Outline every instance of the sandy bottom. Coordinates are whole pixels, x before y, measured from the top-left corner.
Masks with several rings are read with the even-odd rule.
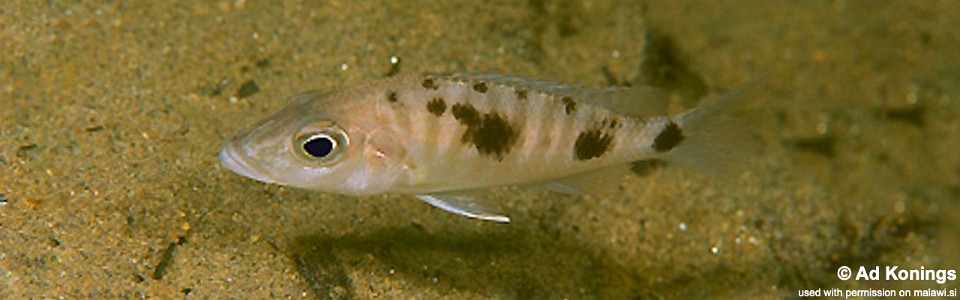
[[[361,1],[137,1],[14,1],[0,5],[0,298],[170,298],[231,299],[315,298],[332,299],[405,298],[589,299],[775,297],[798,295],[800,289],[957,289],[958,281],[839,280],[841,268],[960,269],[960,209],[960,116],[959,1],[830,2],[760,1],[725,2],[647,1],[641,4],[618,4],[601,1],[441,1],[372,3]],[[393,73],[485,71],[587,85],[656,84],[671,93],[677,111],[765,77],[752,128],[768,147],[742,178],[708,178],[678,167],[653,168],[622,180],[621,190],[611,195],[580,198],[517,188],[493,190],[515,221],[508,225],[481,222],[448,214],[404,195],[353,198],[258,183],[234,174],[220,165],[216,154],[225,138],[283,106],[289,95],[308,90],[331,90]]]

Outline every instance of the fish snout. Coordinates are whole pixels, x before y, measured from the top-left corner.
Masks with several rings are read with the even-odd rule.
[[[230,140],[225,143],[220,152],[219,156],[221,163],[232,171],[243,176],[267,183],[272,183],[273,181],[268,179],[262,168],[243,151],[243,147],[238,147],[239,145],[232,140]]]

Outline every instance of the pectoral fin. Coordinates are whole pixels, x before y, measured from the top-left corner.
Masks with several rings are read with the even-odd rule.
[[[418,198],[434,206],[453,213],[472,218],[503,223],[507,223],[510,221],[509,217],[503,215],[496,211],[491,205],[478,200],[478,198],[469,195],[461,194],[440,193],[442,194],[417,195]]]

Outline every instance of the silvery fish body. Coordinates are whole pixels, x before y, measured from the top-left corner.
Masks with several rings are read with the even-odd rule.
[[[470,217],[505,222],[510,219],[475,197],[479,189],[506,185],[539,186],[566,193],[590,193],[619,179],[611,176],[624,173],[631,162],[647,159],[664,159],[714,174],[724,173],[747,158],[741,152],[741,129],[730,126],[730,114],[743,97],[733,93],[698,108],[676,115],[665,115],[665,102],[653,88],[586,88],[497,75],[475,74],[404,75],[378,80],[332,93],[305,93],[294,97],[291,105],[226,142],[220,154],[223,164],[239,174],[261,181],[348,195],[369,195],[385,193],[413,194],[435,206]]]

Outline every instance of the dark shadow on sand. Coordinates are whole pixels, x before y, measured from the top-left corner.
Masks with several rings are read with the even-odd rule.
[[[295,238],[287,250],[287,254],[318,297],[324,299],[354,299],[354,289],[367,287],[354,287],[347,270],[358,268],[381,276],[398,276],[403,281],[425,286],[472,290],[486,296],[500,298],[539,299],[563,297],[584,298],[622,295],[630,290],[630,284],[638,275],[613,265],[587,248],[572,243],[562,238],[548,237],[541,233],[527,233],[512,228],[485,233],[430,232],[417,225],[407,227],[382,229],[365,235],[337,237],[322,235],[308,235]]]

